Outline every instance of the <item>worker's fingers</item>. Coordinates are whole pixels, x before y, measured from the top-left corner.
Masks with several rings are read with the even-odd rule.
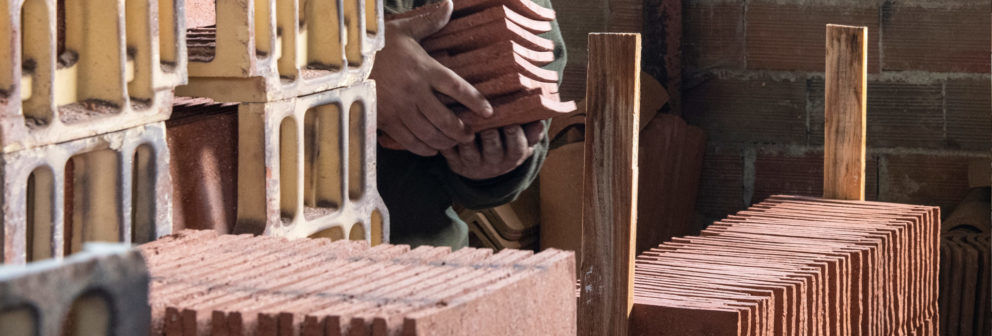
[[[435,61],[438,65],[432,68],[430,75],[430,83],[433,88],[439,92],[445,94],[463,105],[474,113],[482,117],[487,118],[493,114],[493,108],[483,95],[472,85],[449,68],[443,66]]]
[[[536,121],[523,126],[524,131],[526,135],[527,143],[528,147],[536,145],[544,136],[545,124],[541,121]]]
[[[505,161],[511,161],[514,163],[518,162],[525,154],[528,147],[527,144],[527,139],[523,129],[518,125],[511,125],[503,128],[503,132],[505,136]]]
[[[482,142],[482,154],[485,163],[491,165],[499,165],[504,160],[504,152],[501,139],[500,134],[498,129],[490,129],[482,132],[480,135]]]
[[[446,0],[436,6],[437,7],[427,9],[424,13],[412,17],[393,20],[390,23],[418,41],[431,35],[442,29],[449,22],[453,7],[451,0]]]
[[[396,124],[383,129],[384,132],[394,139],[405,148],[411,152],[418,155],[428,157],[436,155],[438,152],[414,136],[412,132],[402,125]]]
[[[482,161],[482,156],[475,141],[464,143],[458,145],[458,151],[461,157],[461,160],[468,166],[474,166],[479,165]]]
[[[447,149],[459,143],[444,134],[431,123],[417,106],[417,111],[410,113],[404,113],[401,118],[402,123],[416,138],[425,143],[435,150]]]
[[[431,123],[445,135],[459,143],[468,142],[474,140],[474,133],[448,108],[441,103],[434,94],[427,92],[419,96],[421,97],[418,103],[418,108]]]

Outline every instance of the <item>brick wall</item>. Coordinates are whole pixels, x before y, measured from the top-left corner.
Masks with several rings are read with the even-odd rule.
[[[710,137],[697,210],[706,218],[719,218],[775,193],[818,195],[822,192],[824,43],[826,23],[869,26],[869,53],[867,198],[871,199],[941,206],[946,215],[967,193],[967,168],[970,160],[989,160],[992,143],[992,104],[990,100],[990,16],[992,0],[693,0],[683,2],[683,89],[684,114],[689,122],[703,127]]]

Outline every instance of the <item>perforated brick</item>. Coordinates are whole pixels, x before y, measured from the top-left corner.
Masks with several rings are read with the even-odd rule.
[[[371,69],[373,55],[384,45],[382,0],[221,0],[216,3],[216,26],[192,28],[188,33],[190,60],[190,84],[176,90],[179,95],[214,98],[219,101],[262,102],[281,100],[350,85],[366,79]]]
[[[374,244],[387,242],[389,236],[388,213],[377,191],[375,171],[376,102],[374,81],[365,81],[349,87],[287,100],[265,103],[245,103],[239,106],[238,207],[238,222],[234,231],[258,233],[294,238],[313,236],[367,240]]]
[[[504,250],[495,254],[490,250],[465,248],[452,253],[449,248],[424,246],[411,250],[408,246],[385,244],[370,248],[367,243],[318,239],[287,240],[283,238],[221,235],[213,231],[183,231],[142,246],[151,274],[150,304],[152,308],[152,335],[442,335],[575,335],[574,256],[572,252],[549,250],[536,254],[530,251]]]
[[[149,276],[142,255],[125,244],[87,244],[83,252],[59,261],[52,260],[33,263],[26,266],[0,266],[0,335],[10,336],[101,335],[148,335],[150,316],[148,301]]]
[[[2,248],[0,252],[3,262],[17,264],[54,257],[58,258],[79,251],[83,242],[93,241],[132,242],[140,243],[149,241],[171,232],[171,186],[169,172],[169,150],[166,144],[164,123],[159,122],[116,132],[0,155],[0,178],[3,182]]]
[[[98,0],[76,1],[41,0],[0,0],[0,7],[5,10],[0,17],[0,60],[0,143],[4,153],[111,132],[167,119],[171,111],[172,89],[187,81],[183,1],[173,0]]]

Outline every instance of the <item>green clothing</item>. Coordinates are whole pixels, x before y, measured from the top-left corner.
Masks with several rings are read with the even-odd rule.
[[[378,189],[390,213],[390,242],[400,244],[450,246],[457,248],[466,246],[468,241],[468,226],[457,217],[451,206],[456,204],[469,209],[485,209],[511,202],[535,180],[547,154],[548,140],[546,135],[535,148],[534,154],[514,171],[489,180],[475,181],[464,178],[451,171],[442,156],[421,157],[406,151],[392,150],[377,146],[377,165]],[[555,61],[543,68],[559,72],[559,85],[566,62],[565,48],[557,22],[553,22],[553,31],[540,35],[555,42]],[[385,0],[386,13],[401,13],[425,4],[427,0]],[[550,0],[534,0],[538,5],[551,8]]]

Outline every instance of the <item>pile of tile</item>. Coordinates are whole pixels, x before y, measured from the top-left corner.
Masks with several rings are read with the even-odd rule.
[[[269,236],[219,235],[212,231],[182,231],[141,247],[151,274],[150,296],[153,335],[227,335],[231,334],[290,335],[444,334],[453,335],[552,335],[575,334],[574,258],[571,252],[551,250],[536,254],[528,251],[506,250],[493,254],[490,250],[465,248],[452,253],[448,248],[422,247],[411,250],[407,246],[382,244],[371,248],[363,241],[330,241],[326,239],[287,240]]]
[[[943,335],[992,335],[992,319],[990,319],[990,282],[990,240],[988,234],[955,231],[943,235],[940,249],[941,257],[940,298],[941,330]]]
[[[634,336],[668,331],[673,334],[742,335],[876,335],[909,334],[936,335],[938,327],[937,296],[940,221],[939,208],[874,202],[840,201],[798,196],[774,196],[711,226],[697,236],[678,238],[645,252],[637,258],[631,331]]]
[[[451,19],[445,28],[422,41],[423,47],[441,63],[474,85],[494,106],[494,115],[488,119],[467,112],[454,101],[445,97],[442,101],[452,107],[474,131],[542,120],[576,110],[576,104],[572,101],[562,102],[558,94],[558,72],[540,68],[554,61],[554,42],[537,35],[551,31],[555,14],[553,10],[539,6],[528,0],[455,0]],[[401,16],[408,17],[432,9],[432,6],[425,6]]]

